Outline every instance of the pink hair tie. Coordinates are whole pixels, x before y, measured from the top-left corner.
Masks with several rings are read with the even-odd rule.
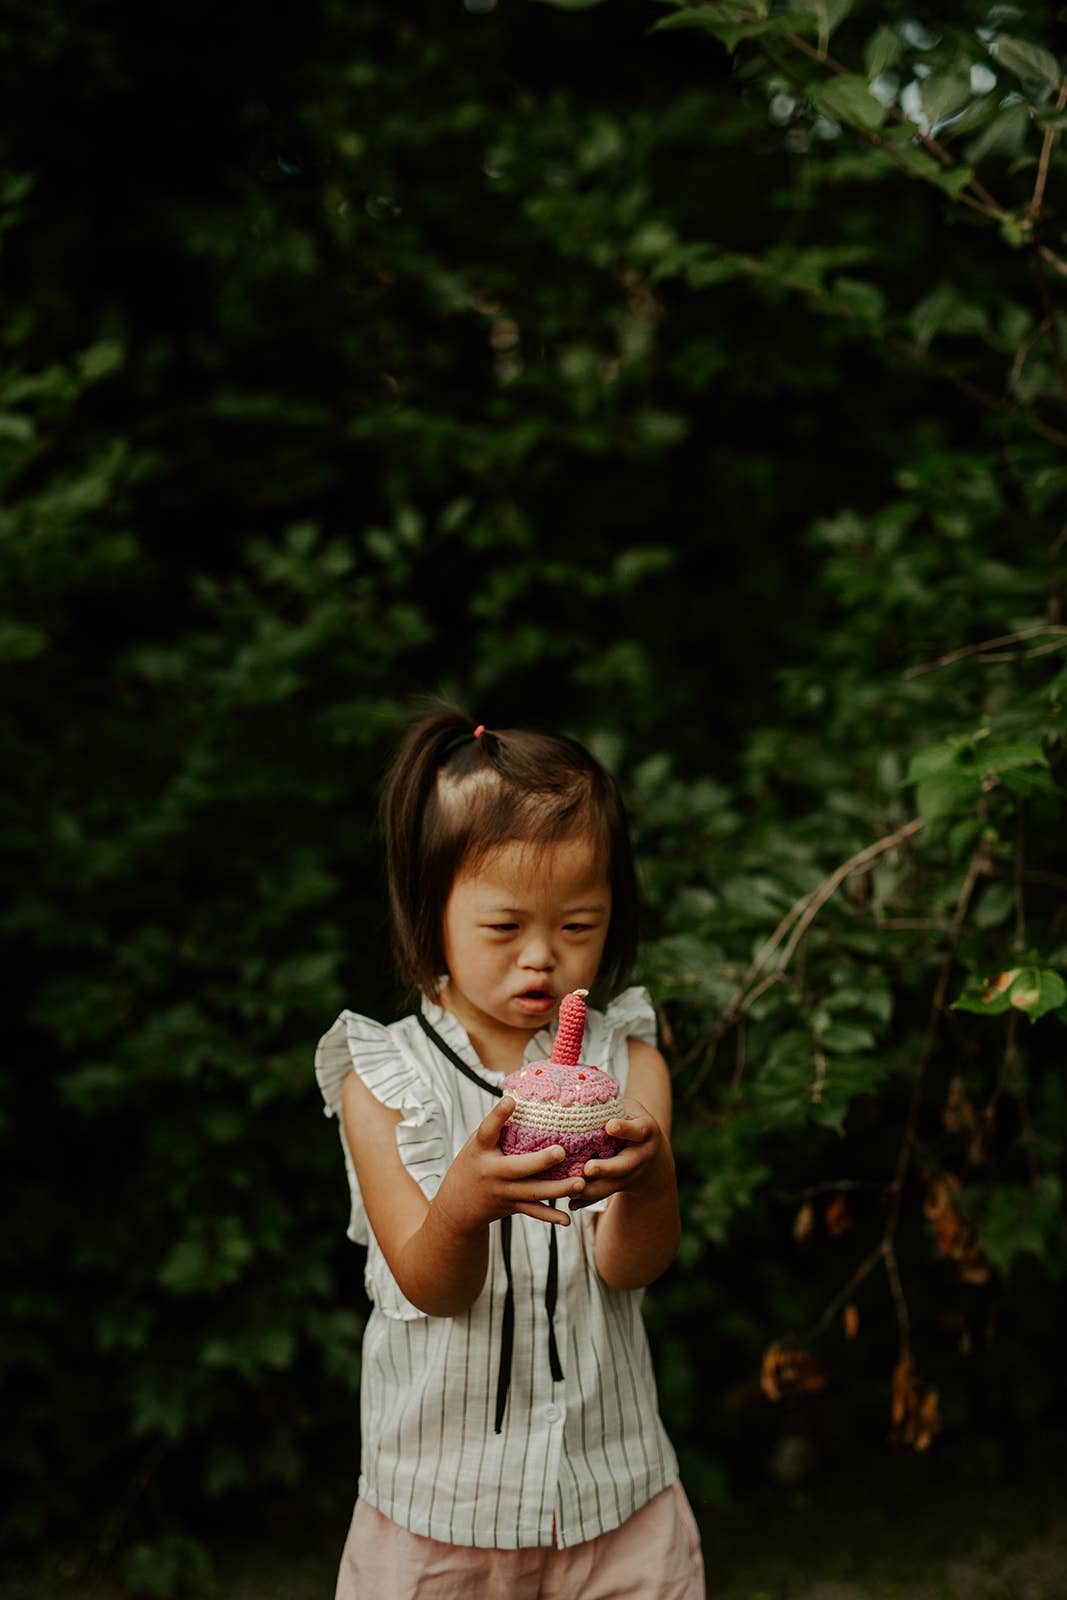
[[[473,738],[478,739],[485,730],[485,724],[479,724],[475,729],[473,733]]]

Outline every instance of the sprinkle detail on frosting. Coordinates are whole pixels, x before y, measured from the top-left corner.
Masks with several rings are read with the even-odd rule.
[[[503,1086],[506,1093],[549,1102],[559,1102],[568,1092],[576,1103],[605,1105],[621,1093],[619,1084],[609,1073],[593,1069],[589,1063],[555,1067],[547,1062],[540,1066],[517,1071],[506,1078]]]

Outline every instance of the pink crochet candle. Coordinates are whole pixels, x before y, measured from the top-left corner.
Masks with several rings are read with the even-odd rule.
[[[566,1152],[565,1158],[537,1176],[539,1180],[554,1180],[581,1174],[588,1160],[616,1155],[624,1141],[603,1131],[607,1122],[625,1115],[618,1082],[607,1073],[579,1060],[586,1019],[585,990],[577,990],[562,999],[557,1033],[550,1060],[528,1065],[506,1076],[502,1090],[516,1101],[514,1111],[501,1132],[500,1145],[505,1154],[518,1154],[561,1144]]]

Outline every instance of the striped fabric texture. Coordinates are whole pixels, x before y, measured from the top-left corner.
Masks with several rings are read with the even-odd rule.
[[[489,1267],[481,1295],[464,1315],[428,1317],[403,1296],[368,1225],[341,1119],[341,1087],[353,1068],[380,1101],[405,1113],[395,1132],[401,1159],[431,1200],[449,1164],[495,1102],[432,1045],[412,1015],[388,1026],[345,1009],[318,1043],[314,1065],[327,1116],[336,1116],[349,1190],[348,1238],[367,1247],[365,1285],[374,1304],[363,1338],[361,1380],[362,1459],[357,1494],[409,1531],[453,1544],[506,1549],[553,1544],[563,1549],[614,1529],[678,1476],[677,1460],[660,1418],[652,1363],[640,1307],[644,1291],[613,1291],[599,1279],[594,1262],[595,1218],[607,1201],[575,1211],[570,1228],[556,1227],[560,1286],[554,1321],[565,1375],[552,1382],[544,1304],[550,1224],[514,1215],[511,1256],[516,1311],[510,1388],[501,1434],[493,1433],[493,1417],[505,1282],[498,1223],[491,1226]],[[632,986],[601,1011],[589,1009],[583,1057],[612,1073],[625,1093],[630,1036],[656,1043],[656,1018],[647,990]],[[505,1075],[483,1067],[458,1019],[425,996],[421,1007],[429,1022],[483,1081],[501,1086]],[[524,1060],[535,1063],[550,1056],[555,1023],[531,1038]]]

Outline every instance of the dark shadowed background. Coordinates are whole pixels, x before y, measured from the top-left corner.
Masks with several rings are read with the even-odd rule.
[[[6,1067],[0,1085],[5,1190],[0,1529],[15,1597],[239,1595],[225,1550],[254,1542],[266,1565],[248,1593],[265,1600],[295,1538],[321,1553],[277,1594],[327,1594],[355,1494],[363,1254],[349,1244],[341,1152],[312,1077],[314,1045],[342,1007],[395,1017],[374,806],[381,769],[416,694],[443,691],[492,727],[531,722],[585,739],[619,776],[632,816],[647,907],[643,961],[674,1075],[684,1247],[645,1302],[665,1413],[720,1595],[800,1594],[781,1571],[756,1580],[752,1548],[849,1507],[791,1563],[835,1581],[860,1572],[881,1515],[887,1565],[923,1539],[899,1537],[893,1495],[967,1529],[971,1595],[1024,1592],[973,1540],[997,1504],[1035,1515],[1059,1458],[1062,1405],[1067,864],[1063,843],[1067,525],[1063,14],[1053,6],[771,5],[489,0],[416,8],[379,4],[82,6],[43,0],[0,15],[0,733]],[[1047,1535],[1008,1514],[1003,1547]]]

